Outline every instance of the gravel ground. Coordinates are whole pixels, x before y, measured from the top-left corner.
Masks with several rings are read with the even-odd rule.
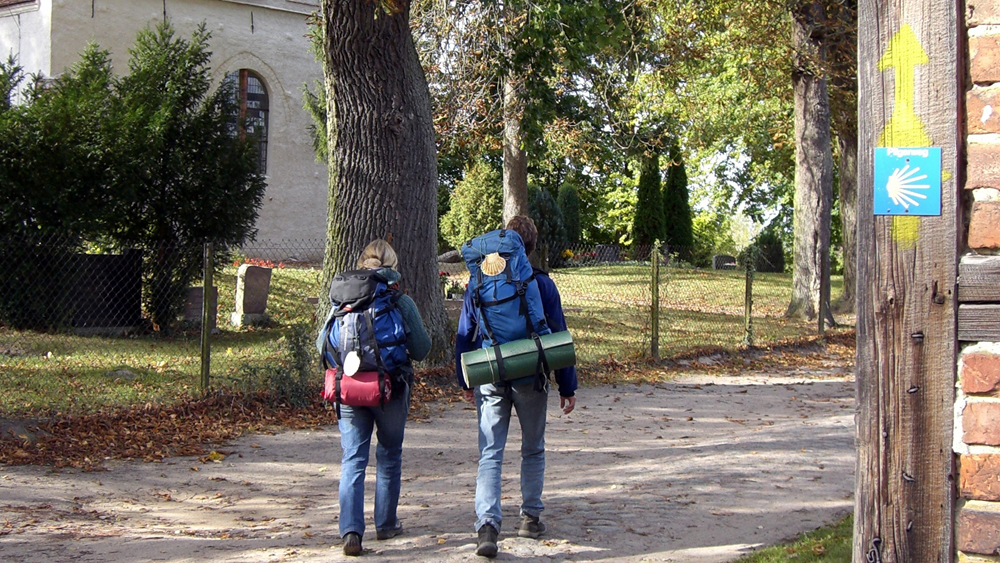
[[[501,534],[499,561],[728,562],[758,546],[774,544],[841,518],[852,510],[854,483],[854,387],[849,365],[808,369],[779,368],[728,375],[690,373],[668,383],[580,388],[576,412],[562,416],[556,396],[550,397],[547,438],[546,535],[539,540],[522,539],[511,533],[517,520],[519,427],[513,424],[504,469],[505,528]],[[200,458],[170,458],[160,463],[107,461],[107,471],[87,472],[31,466],[0,467],[0,560],[20,562],[311,562],[344,560],[337,528],[340,447],[336,427],[247,436],[217,449],[216,455]],[[428,419],[409,423],[404,450],[403,485],[400,512],[407,533],[387,541],[376,541],[370,520],[375,470],[369,471],[365,556],[381,561],[475,562],[474,494],[477,454],[474,409],[465,403],[437,403]]]

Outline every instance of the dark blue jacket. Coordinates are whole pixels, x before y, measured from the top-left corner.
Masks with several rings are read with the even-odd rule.
[[[478,329],[477,317],[472,300],[472,292],[466,291],[459,319],[455,345],[455,354],[456,376],[459,383],[464,389],[469,389],[465,385],[461,370],[461,353],[482,348],[482,339]],[[538,285],[547,325],[554,333],[567,329],[559,292],[548,274],[542,270],[534,269],[534,276]],[[555,370],[555,380],[561,397],[574,397],[577,384],[575,366]]]

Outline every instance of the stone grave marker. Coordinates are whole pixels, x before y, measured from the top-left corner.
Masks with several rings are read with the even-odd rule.
[[[271,268],[255,266],[248,264],[244,264],[239,267],[237,277],[235,307],[236,311],[231,314],[230,323],[235,326],[241,326],[259,324],[267,321],[266,307],[272,270]]]
[[[196,325],[200,325],[202,320],[203,294],[203,287],[189,287],[185,307],[184,320],[192,323]],[[211,287],[211,302],[210,325],[209,330],[216,331],[216,317],[218,306],[218,287]]]

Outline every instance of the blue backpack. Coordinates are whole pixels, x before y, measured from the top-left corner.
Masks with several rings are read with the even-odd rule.
[[[472,292],[472,298],[477,317],[479,332],[483,340],[483,347],[494,347],[497,359],[501,359],[499,345],[520,339],[534,338],[541,352],[541,346],[536,337],[551,332],[546,322],[540,293],[520,235],[512,230],[501,229],[492,231],[470,240],[462,245],[461,252],[471,276],[467,291]],[[548,371],[544,359],[544,354],[539,353],[539,376]],[[503,380],[502,359],[498,362]]]
[[[344,363],[348,354],[355,352],[361,360],[357,372],[378,372],[383,401],[386,396],[386,386],[391,384],[389,377],[400,377],[409,360],[406,344],[405,325],[397,305],[401,292],[376,270],[354,270],[337,274],[331,282],[329,296],[333,306],[317,342],[324,370],[336,367],[338,385],[342,376]]]

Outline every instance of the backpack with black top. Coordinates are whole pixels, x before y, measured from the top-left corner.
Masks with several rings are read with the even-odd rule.
[[[470,274],[470,278],[467,291],[471,291],[480,333],[483,340],[483,347],[493,347],[497,358],[500,380],[506,380],[499,346],[508,342],[530,338],[534,339],[539,351],[538,386],[543,386],[548,370],[541,344],[536,337],[552,332],[547,325],[539,289],[531,265],[525,252],[523,241],[518,233],[509,229],[499,229],[487,233],[468,241],[461,246],[461,252]]]
[[[373,269],[347,271],[337,274],[331,282],[329,296],[333,307],[320,336],[321,358],[327,377],[327,388],[323,397],[336,403],[339,417],[339,405],[360,406],[384,405],[391,397],[392,378],[400,378],[409,360],[406,344],[405,325],[397,303],[401,293],[396,285]]]

